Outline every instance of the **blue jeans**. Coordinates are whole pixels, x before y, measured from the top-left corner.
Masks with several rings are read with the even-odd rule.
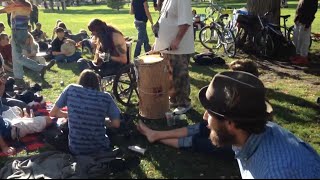
[[[207,121],[203,121],[201,122],[187,127],[188,131],[188,135],[187,137],[179,138],[178,143],[179,141],[179,148],[191,148],[193,151],[207,154],[211,154],[218,155],[224,158],[228,157],[233,158],[234,158],[234,152],[231,147],[232,146],[218,147],[212,144],[211,140],[209,138],[210,134],[210,130],[207,127],[208,123]]]
[[[46,66],[22,55],[22,50],[27,48],[24,45],[28,36],[28,34],[27,30],[12,30],[12,42],[11,40],[12,52],[13,70],[14,78],[21,79],[23,79],[24,73],[23,67],[27,67],[27,68],[32,70],[33,71],[39,72]]]
[[[58,62],[64,62],[68,63],[70,62],[74,62],[78,61],[81,57],[81,53],[80,52],[76,52],[71,56],[66,56],[62,54],[60,55],[54,56],[55,61]]]
[[[151,47],[149,43],[149,40],[146,28],[146,22],[140,21],[135,20],[135,26],[138,31],[138,38],[134,54],[134,58],[135,58],[140,55],[141,51],[141,46],[144,45],[144,48],[145,52],[149,52],[151,49]]]

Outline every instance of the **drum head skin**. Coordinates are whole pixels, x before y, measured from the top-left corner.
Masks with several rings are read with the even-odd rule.
[[[66,42],[67,43],[62,44],[61,48],[61,52],[65,52],[64,54],[67,56],[71,56],[76,52],[76,48],[74,44]]]
[[[163,60],[162,56],[161,58],[160,55],[144,55],[146,56],[141,56],[136,59],[141,63],[150,64],[159,62]]]

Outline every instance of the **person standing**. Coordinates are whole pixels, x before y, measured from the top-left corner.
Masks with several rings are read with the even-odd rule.
[[[311,29],[311,25],[315,17],[318,7],[318,0],[300,0],[297,7],[296,12],[296,16],[294,21],[295,23],[295,28],[293,36],[294,43],[296,47],[296,56],[290,58],[290,60],[293,64],[302,65],[306,65],[309,63],[308,56],[309,47],[310,43]]]
[[[151,26],[153,26],[153,22],[152,18],[150,14],[147,0],[132,0],[131,5],[131,14],[134,14],[135,18],[134,22],[135,24],[135,26],[138,31],[138,39],[134,54],[134,58],[135,58],[140,55],[141,51],[141,46],[144,45],[144,48],[145,52],[149,52],[151,49],[151,47],[149,43],[149,40],[146,27],[147,25],[147,21],[149,20],[151,24]]]
[[[177,114],[181,114],[186,112],[192,108],[191,103],[191,99],[189,98],[190,92],[190,84],[188,68],[189,63],[191,55],[194,53],[194,41],[192,15],[191,0],[165,0],[162,7],[159,20],[159,27],[158,37],[155,42],[154,51],[161,51],[170,48],[170,51],[163,51],[163,55],[165,60],[169,62],[169,72],[172,77],[172,82],[170,82],[172,87],[170,90],[170,107],[178,107],[173,111]]]
[[[32,11],[30,17],[30,23],[32,27],[32,30],[34,30],[34,25],[38,23],[38,18],[39,14],[37,5],[33,4],[33,1],[32,0],[30,1],[32,5]]]
[[[22,55],[22,50],[26,48],[26,41],[28,37],[28,23],[30,19],[30,15],[32,10],[32,6],[28,0],[16,0],[11,3],[7,6],[1,9],[0,8],[0,13],[11,13],[11,19],[12,39],[11,44],[12,48],[13,70],[14,77],[18,85],[24,85],[23,78],[24,74],[23,67],[26,67],[34,71],[39,72],[40,77],[43,78],[46,71],[46,65],[39,64],[33,60],[30,59]]]

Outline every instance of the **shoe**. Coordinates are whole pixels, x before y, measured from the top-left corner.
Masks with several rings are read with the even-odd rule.
[[[185,107],[178,107],[175,109],[174,109],[173,113],[177,115],[183,114],[190,110],[192,107],[191,103],[190,105],[189,105]]]
[[[295,59],[302,57],[300,55],[297,55],[289,57],[289,60],[292,61],[297,60]]]
[[[39,73],[39,77],[40,75],[41,79],[44,79],[44,76],[46,72],[47,68],[45,65]]]
[[[55,60],[50,60],[50,61],[46,66],[47,70],[50,70],[52,66],[56,65],[55,64]]]
[[[290,62],[293,64],[298,65],[308,65],[309,63],[308,58],[306,57],[301,57],[296,59]]]

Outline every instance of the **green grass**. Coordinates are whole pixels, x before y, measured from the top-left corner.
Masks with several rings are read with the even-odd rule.
[[[274,108],[274,121],[280,124],[294,133],[299,137],[309,143],[320,153],[320,126],[319,107],[315,103],[316,97],[320,97],[319,84],[320,80],[319,75],[307,74],[300,70],[295,70],[300,73],[298,78],[296,77],[265,65],[265,61],[256,61],[259,65],[261,73],[261,78],[268,89],[268,96]],[[128,178],[239,178],[240,176],[236,161],[232,160],[223,160],[210,154],[210,156],[181,150],[177,150],[160,144],[149,144],[145,138],[136,134],[135,137],[127,138],[119,137],[115,138],[116,144],[122,149],[126,149],[127,145],[137,144],[148,149],[142,159],[141,164],[132,171],[114,175],[115,178],[121,177]],[[43,29],[50,37],[57,18],[63,20],[67,26],[73,33],[77,32],[81,29],[86,29],[88,22],[93,18],[99,18],[119,28],[126,36],[130,36],[137,39],[137,32],[133,23],[133,16],[128,13],[128,6],[119,12],[107,8],[106,5],[90,5],[92,6],[69,7],[67,11],[60,11],[40,10],[40,21],[43,25]],[[54,66],[45,76],[45,81],[41,81],[35,73],[27,70],[25,79],[28,81],[41,83],[45,88],[41,93],[49,101],[54,102],[65,86],[71,83],[75,83],[78,77],[79,73],[75,64],[60,64]],[[192,61],[190,62],[191,91],[191,98],[194,109],[187,114],[188,120],[179,122],[178,127],[198,122],[202,120],[203,110],[197,98],[197,95],[200,88],[208,84],[215,74],[222,71],[227,70],[227,67],[217,66],[199,66]],[[289,20],[289,25],[292,24],[294,14],[297,1],[289,1],[290,8],[282,9],[282,14],[291,14],[292,16]],[[152,127],[158,129],[167,129],[164,120],[146,122]],[[314,23],[312,32],[320,32],[320,13],[318,12]],[[205,3],[194,5],[198,13],[204,13]],[[313,43],[311,50],[312,53],[319,53],[320,43]],[[196,40],[196,51],[200,52],[204,51],[200,43]],[[150,23],[148,25],[150,41],[154,43],[154,38],[151,33]],[[154,22],[157,20],[158,12],[154,12],[150,7]],[[227,4],[236,7],[242,7],[245,3],[234,3]],[[222,57],[229,63],[233,60],[226,57]],[[314,55],[313,61],[319,61],[319,57]],[[5,15],[0,15],[1,20],[6,21]],[[1,158],[0,160],[1,164],[9,158]],[[64,85],[60,86],[60,81],[64,81]],[[136,109],[131,109],[130,112],[136,112]],[[18,155],[25,156],[25,152]],[[121,106],[121,110],[127,110]]]

